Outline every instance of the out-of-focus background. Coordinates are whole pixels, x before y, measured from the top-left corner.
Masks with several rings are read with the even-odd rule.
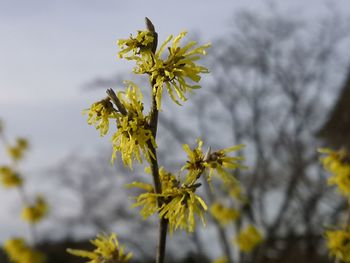
[[[130,209],[134,192],[122,186],[139,178],[148,179],[140,165],[131,174],[120,162],[110,165],[111,144],[108,137],[101,138],[96,130],[87,124],[81,111],[105,96],[106,88],[122,89],[124,79],[137,81],[147,95],[148,84],[145,79],[130,74],[133,64],[117,58],[117,39],[124,38],[144,28],[144,16],[150,17],[155,26],[161,43],[170,33],[175,35],[184,30],[190,31],[187,39],[195,39],[200,43],[213,43],[202,63],[212,72],[201,80],[202,89],[197,90],[181,108],[165,98],[160,116],[158,139],[161,165],[174,172],[180,168],[186,157],[181,147],[185,142],[193,146],[196,138],[200,137],[215,149],[242,143],[247,144],[244,152],[249,169],[236,175],[245,187],[251,203],[248,213],[253,213],[254,221],[263,230],[265,242],[254,256],[243,257],[242,262],[330,262],[324,245],[323,234],[325,225],[336,225],[344,218],[346,203],[327,184],[327,174],[322,170],[316,149],[322,145],[339,147],[350,137],[349,123],[344,128],[334,109],[347,121],[350,117],[349,105],[343,99],[350,96],[350,2],[346,0],[329,1],[309,0],[263,1],[259,0],[213,1],[127,1],[107,0],[43,1],[0,0],[0,117],[4,122],[8,137],[23,136],[29,139],[31,148],[20,168],[26,179],[29,193],[40,192],[46,196],[50,205],[50,215],[37,230],[41,248],[51,255],[49,262],[82,262],[64,253],[66,247],[83,245],[98,232],[117,232],[121,241],[130,249],[141,263],[153,259],[156,243],[156,218],[144,222],[135,210]],[[209,218],[207,228],[199,226],[195,234],[177,233],[168,238],[168,262],[208,262],[230,250],[233,255],[238,253],[234,247],[227,248],[234,233],[233,229],[223,229]],[[21,204],[16,192],[0,188],[0,243],[13,236],[26,234],[29,230],[19,217]],[[327,123],[339,125],[342,134],[330,132]],[[0,156],[1,165],[9,161],[2,150]],[[209,191],[201,193],[210,204],[212,197]],[[5,258],[0,258],[0,262],[7,262]]]

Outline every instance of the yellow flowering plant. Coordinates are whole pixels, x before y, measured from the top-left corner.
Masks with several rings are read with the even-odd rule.
[[[117,238],[116,234],[112,234],[109,236],[105,234],[103,235],[98,235],[96,239],[90,241],[96,248],[92,252],[90,251],[71,249],[67,249],[68,253],[77,256],[89,259],[88,263],[103,263],[107,262],[114,263],[125,263],[129,262],[132,257],[132,253],[125,253],[124,246],[120,246],[119,242]]]
[[[200,178],[206,178],[209,182],[212,176],[216,175],[226,184],[237,186],[237,181],[232,174],[233,170],[244,167],[241,163],[245,158],[233,156],[230,153],[243,149],[243,144],[211,152],[210,147],[206,153],[202,152],[203,141],[198,139],[198,146],[192,150],[188,145],[184,145],[184,149],[188,156],[188,160],[176,176],[158,165],[156,138],[159,114],[164,87],[173,101],[178,104],[187,100],[186,95],[196,89],[201,88],[198,84],[201,78],[201,74],[209,72],[207,68],[196,63],[206,52],[210,44],[198,46],[194,40],[182,45],[181,43],[187,33],[182,31],[177,37],[169,36],[158,48],[158,35],[152,22],[146,17],[146,24],[147,30],[138,31],[136,36],[131,35],[128,39],[122,39],[117,42],[121,50],[117,56],[137,63],[132,72],[136,74],[144,74],[149,78],[151,95],[151,104],[148,112],[144,112],[144,107],[142,91],[135,83],[129,81],[125,82],[127,87],[125,91],[116,92],[111,89],[107,89],[107,97],[95,103],[88,109],[83,112],[88,114],[88,124],[94,125],[103,137],[109,132],[111,125],[116,129],[111,137],[113,149],[112,162],[120,153],[123,163],[131,169],[135,160],[141,163],[146,160],[149,165],[149,171],[153,179],[153,185],[138,181],[134,182],[128,186],[137,188],[142,191],[135,199],[134,207],[140,207],[140,214],[144,219],[157,212],[159,219],[159,236],[156,263],[163,263],[165,259],[166,238],[168,230],[172,233],[179,228],[191,233],[195,230],[196,216],[205,224],[206,201],[198,194],[198,189],[201,185]],[[99,253],[112,243],[105,237],[98,237],[94,244],[101,250],[90,252],[80,252],[69,250],[72,254],[88,258],[93,262],[123,262],[116,260],[111,260],[109,256],[114,253]],[[228,215],[233,218],[232,210]]]
[[[15,239],[10,239],[5,242],[3,247],[11,262],[22,263],[40,263],[45,262],[45,256],[40,252],[34,248],[27,244],[23,238],[13,238]]]
[[[328,184],[337,187],[335,190],[343,196],[347,198],[348,204],[348,209],[350,209],[350,153],[345,149],[341,149],[337,151],[327,148],[319,149],[319,152],[324,155],[319,159],[323,165],[324,169],[332,175],[328,179]],[[350,227],[349,223],[350,218],[349,217],[346,226],[338,227],[335,229],[328,229],[325,233],[325,238],[327,242],[327,246],[330,255],[336,258],[336,260],[346,262],[350,262]]]
[[[31,236],[30,237],[31,242],[27,242],[24,238],[20,237],[10,239],[5,242],[3,248],[11,262],[18,263],[41,263],[45,262],[45,255],[36,249],[35,225],[41,222],[48,214],[48,206],[44,197],[38,194],[33,204],[30,197],[26,194],[24,187],[24,180],[18,169],[19,162],[24,159],[26,151],[29,149],[29,142],[24,138],[17,138],[14,145],[9,144],[5,134],[2,122],[0,125],[0,137],[5,147],[7,154],[11,161],[11,163],[7,165],[0,165],[0,182],[4,188],[17,190],[19,192],[23,206],[21,216],[21,218],[29,224]]]
[[[260,244],[263,240],[262,234],[259,231],[254,225],[250,224],[240,231],[234,241],[238,246],[240,251],[247,253],[251,252],[254,249]]]
[[[346,262],[350,262],[350,229],[348,228],[346,229],[329,230],[325,232],[325,236],[327,243],[327,247],[329,250],[330,255],[333,256],[339,260]]]

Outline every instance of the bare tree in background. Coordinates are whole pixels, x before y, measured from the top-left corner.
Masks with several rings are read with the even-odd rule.
[[[254,219],[264,230],[266,242],[255,255],[241,260],[247,262],[295,262],[297,253],[306,260],[315,260],[321,246],[324,223],[335,223],[329,218],[337,219],[342,206],[334,197],[327,185],[325,174],[321,171],[316,150],[320,143],[315,139],[315,134],[327,115],[326,104],[339,91],[342,79],[347,68],[341,56],[341,48],[349,34],[349,28],[337,13],[332,13],[325,17],[312,22],[301,21],[273,11],[266,15],[249,12],[242,12],[236,15],[230,35],[222,39],[212,50],[213,54],[208,61],[212,74],[211,84],[207,94],[198,96],[196,105],[199,127],[202,137],[214,142],[221,138],[234,144],[245,143],[247,147],[245,154],[248,159],[247,163],[251,168],[248,172],[238,175],[245,186],[251,207],[246,212],[253,211]],[[212,127],[213,119],[222,125]],[[204,107],[210,103],[212,107]]]

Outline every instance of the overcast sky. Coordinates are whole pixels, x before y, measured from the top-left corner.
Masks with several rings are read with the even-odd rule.
[[[154,1],[136,0],[131,1],[109,0],[21,0],[0,0],[0,118],[5,121],[9,138],[19,135],[29,137],[33,149],[24,164],[24,170],[33,170],[52,165],[72,151],[94,151],[102,142],[94,128],[88,126],[80,111],[105,95],[103,90],[91,91],[82,90],[82,86],[98,76],[111,76],[117,72],[124,72],[126,63],[117,59],[117,51],[116,40],[144,28],[144,16],[149,17],[155,25],[161,42],[170,34],[176,34],[185,29],[198,33],[204,42],[212,41],[226,33],[232,25],[228,24],[234,12],[242,8],[261,10],[266,7],[266,1],[258,0],[223,0],[219,1],[205,0],[180,0],[174,1],[158,0]],[[326,11],[327,6],[320,0],[287,0],[279,1],[280,8],[295,17],[301,14],[313,16]],[[4,231],[20,224],[13,220],[13,209],[8,205],[2,205],[0,209],[0,241],[12,231]],[[345,14],[350,14],[350,0],[334,0],[328,2],[330,6],[335,5]],[[2,204],[12,204],[17,197],[16,195],[0,189],[0,199]],[[0,153],[0,159],[5,156]]]

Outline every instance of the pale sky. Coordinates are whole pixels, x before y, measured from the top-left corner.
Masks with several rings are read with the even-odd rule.
[[[101,140],[94,128],[88,126],[81,112],[93,102],[105,96],[104,90],[90,91],[82,90],[82,86],[98,76],[108,77],[118,72],[124,72],[128,63],[118,60],[116,55],[118,51],[116,40],[120,38],[127,38],[130,34],[144,28],[144,16],[150,17],[158,32],[160,42],[170,34],[176,34],[185,29],[192,33],[198,34],[204,42],[212,41],[228,32],[230,26],[229,22],[234,12],[244,8],[260,10],[266,7],[266,1],[258,0],[179,0],[175,1],[155,0],[146,1],[142,0],[125,1],[115,0],[0,0],[0,118],[5,121],[8,137],[25,136],[30,139],[32,149],[23,165],[23,169],[33,171],[52,165],[72,151],[93,151],[108,140]],[[16,195],[0,189],[0,198],[2,204],[0,208],[0,240],[7,237],[14,227],[22,227],[22,222],[12,220],[14,212],[10,205],[18,199]],[[286,0],[278,2],[281,9],[293,16],[303,15],[312,16],[326,11],[327,6],[321,0]],[[350,15],[350,0],[330,0],[328,6],[337,6],[340,11]],[[0,154],[1,162],[5,155]]]

